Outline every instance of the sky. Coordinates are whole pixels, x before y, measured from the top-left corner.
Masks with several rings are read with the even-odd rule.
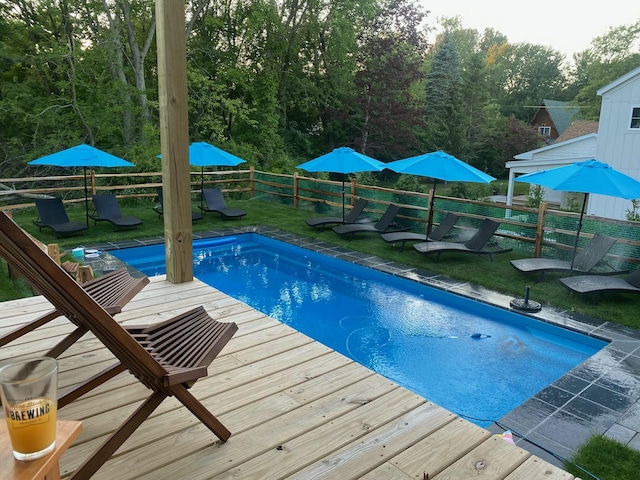
[[[525,42],[538,45],[548,46],[565,54],[567,60],[571,60],[573,53],[584,51],[594,38],[606,34],[610,28],[635,23],[640,17],[640,3],[636,0],[610,0],[595,3],[575,0],[560,0],[536,3],[501,0],[422,0],[424,7],[431,12],[428,16],[428,24],[436,26],[438,17],[446,17],[461,16],[463,28],[473,28],[482,33],[486,27],[492,28],[507,36],[510,43],[518,43]]]

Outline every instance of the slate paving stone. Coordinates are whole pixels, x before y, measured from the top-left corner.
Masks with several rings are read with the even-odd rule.
[[[570,392],[574,394],[578,394],[590,385],[590,382],[575,376],[571,374],[566,374],[557,381],[553,383],[553,385],[563,390]]]
[[[593,402],[620,413],[623,413],[635,403],[628,396],[622,395],[613,391],[596,384],[594,384],[583,391],[580,396]]]
[[[543,390],[537,393],[534,397],[552,405],[559,408],[569,402],[575,396],[571,393],[556,387],[552,385],[543,389]]]
[[[593,427],[597,426],[600,431],[604,431],[612,426],[620,416],[619,412],[613,410],[581,397],[576,397],[564,406],[561,412],[565,412],[587,421]]]

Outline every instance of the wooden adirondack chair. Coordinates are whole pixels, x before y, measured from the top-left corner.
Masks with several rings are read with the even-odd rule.
[[[126,329],[119,325],[107,311],[26,236],[23,230],[4,213],[0,211],[0,255],[22,275],[62,313],[74,322],[87,328],[115,355],[120,364],[109,369],[127,369],[143,384],[153,392],[136,410],[109,438],[96,452],[81,465],[71,478],[76,479],[89,479],[162,402],[167,396],[174,396],[222,441],[226,441],[231,434],[223,424],[192,395],[188,390],[198,379],[207,375],[207,367],[237,331],[236,323],[220,323],[211,318],[201,306],[165,322],[145,327],[133,327]]]

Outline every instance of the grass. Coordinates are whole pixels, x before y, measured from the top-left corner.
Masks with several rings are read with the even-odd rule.
[[[565,469],[572,474],[585,480],[595,477],[600,480],[638,480],[640,476],[640,452],[636,451],[617,441],[597,435],[593,437],[580,448],[573,460],[574,464],[566,464]]]
[[[219,215],[210,213],[201,221],[193,224],[193,232],[236,226],[264,225],[349,248],[479,285],[495,291],[516,297],[523,297],[526,286],[530,287],[530,299],[571,312],[621,324],[636,329],[640,329],[640,319],[637,315],[638,297],[632,294],[599,294],[590,297],[574,294],[556,280],[561,274],[547,274],[541,282],[519,272],[510,265],[509,260],[523,257],[518,252],[496,255],[492,263],[484,256],[445,253],[437,264],[434,256],[423,256],[407,245],[404,251],[369,235],[356,236],[351,242],[337,235],[330,229],[316,230],[306,226],[304,219],[318,215],[312,211],[272,202],[255,200],[230,200],[229,205],[246,210],[248,214],[240,220],[223,220]],[[93,245],[108,241],[112,242],[135,238],[149,238],[163,236],[163,222],[152,209],[153,203],[140,200],[136,205],[122,205],[123,215],[136,215],[143,220],[143,225],[135,229],[115,230],[108,222],[100,222],[81,235],[57,239],[51,231],[46,229],[40,233],[32,221],[35,217],[35,210],[15,211],[13,215],[18,224],[38,239],[46,243],[59,243],[62,248],[69,250],[80,245]],[[8,287],[0,289],[0,301],[24,297],[24,287],[12,288]],[[79,206],[68,206],[68,212],[71,220],[84,221],[84,210]],[[6,286],[6,274],[0,273],[0,286]]]
[[[409,246],[403,251],[371,236],[362,236],[350,242],[336,235],[331,229],[313,230],[304,223],[305,218],[319,215],[312,211],[271,202],[255,200],[230,200],[229,205],[246,210],[248,214],[240,220],[225,221],[215,214],[207,214],[203,220],[192,225],[195,232],[234,226],[264,225],[360,251],[469,282],[516,297],[522,297],[526,286],[530,286],[530,298],[546,305],[640,329],[640,320],[637,316],[638,297],[631,294],[607,294],[584,298],[570,292],[550,274],[538,283],[512,268],[508,260],[523,257],[517,253],[499,254],[492,263],[485,256],[444,254],[439,263],[418,253]],[[91,227],[84,235],[58,239],[49,231],[39,232],[32,222],[35,217],[33,209],[13,213],[14,218],[24,229],[45,243],[59,243],[61,247],[69,251],[79,245],[93,245],[108,241],[117,241],[135,238],[151,238],[163,235],[163,222],[152,209],[153,203],[140,201],[134,205],[122,205],[123,214],[137,216],[143,220],[143,225],[135,229],[114,231],[110,224],[103,222]],[[628,480],[640,478],[640,453],[603,437],[595,436],[582,447],[574,461],[603,480]],[[33,294],[23,280],[14,282],[7,279],[6,268],[0,270],[0,302]],[[71,220],[84,221],[84,210],[79,207],[67,207]],[[572,473],[584,479],[589,478],[585,472],[570,465],[566,466]]]

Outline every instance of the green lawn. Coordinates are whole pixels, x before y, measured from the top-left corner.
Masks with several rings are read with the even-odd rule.
[[[517,271],[510,265],[509,260],[522,257],[517,253],[497,254],[493,263],[487,257],[464,254],[444,254],[438,263],[434,262],[434,256],[423,256],[409,246],[403,251],[382,241],[374,236],[362,235],[349,242],[335,234],[331,229],[315,230],[303,223],[306,218],[319,215],[312,211],[267,201],[255,200],[230,200],[228,205],[246,210],[248,214],[240,220],[224,220],[217,214],[207,214],[203,220],[192,225],[195,232],[234,226],[264,225],[372,254],[398,262],[473,283],[515,297],[522,297],[526,286],[530,286],[530,298],[543,304],[640,329],[640,318],[637,314],[639,296],[631,294],[603,294],[590,297],[583,297],[569,291],[557,279],[560,275],[547,274],[541,282]],[[57,239],[50,230],[39,231],[32,222],[35,217],[34,211],[25,210],[13,214],[15,220],[27,231],[45,243],[58,243],[67,251],[78,245],[90,245],[108,241],[117,241],[134,238],[149,238],[163,235],[163,222],[152,209],[153,203],[140,200],[135,204],[122,204],[123,215],[136,215],[145,222],[137,229],[114,231],[110,224],[103,222],[91,226],[83,235]],[[7,300],[24,296],[26,289],[12,287],[6,280],[6,273],[0,273],[0,300]],[[71,220],[84,221],[84,209],[79,206],[67,206]]]

